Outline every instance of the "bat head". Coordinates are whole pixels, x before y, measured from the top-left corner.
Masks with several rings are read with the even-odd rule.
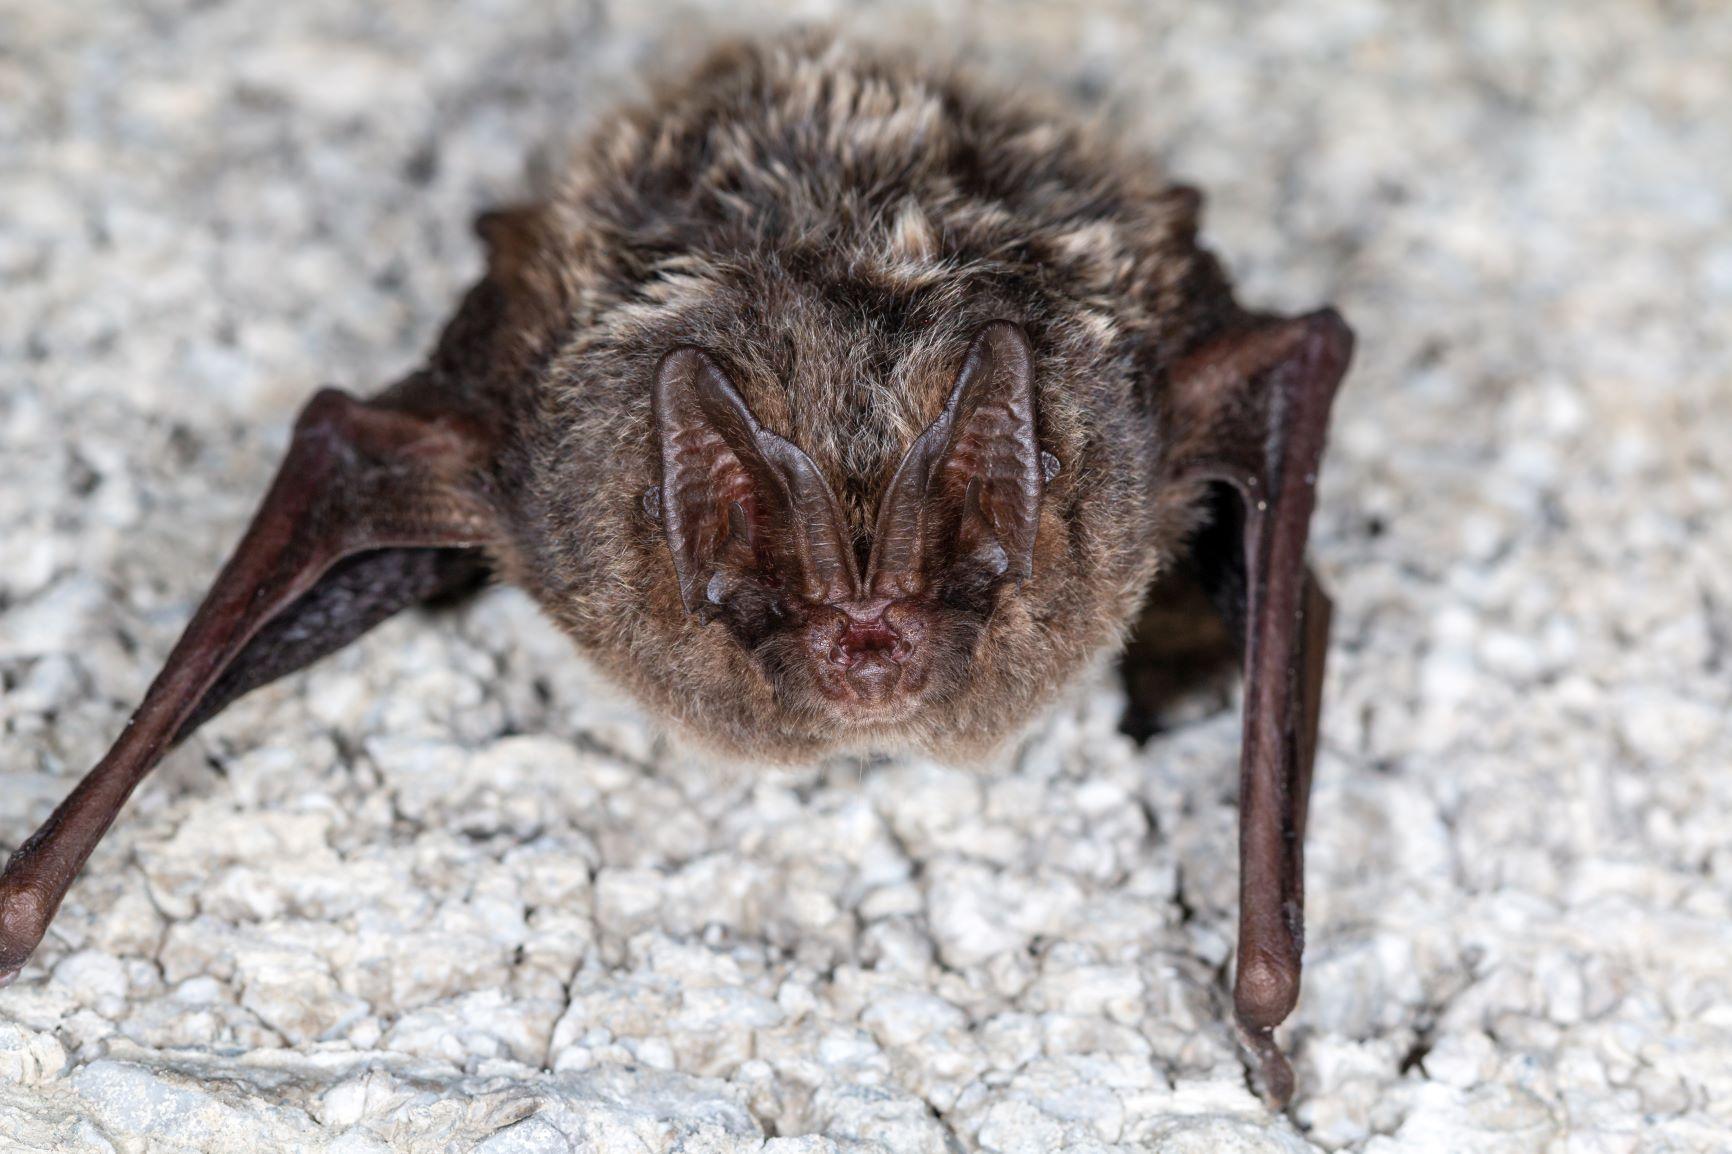
[[[870,539],[853,538],[834,491],[814,461],[798,445],[760,424],[715,358],[697,347],[680,347],[660,360],[653,395],[655,433],[661,476],[645,503],[660,520],[686,612],[727,632],[769,679],[777,704],[808,726],[815,721],[857,734],[919,727],[919,715],[964,692],[977,643],[1001,596],[1031,575],[1046,468],[1037,438],[1031,350],[1021,328],[1000,320],[978,330],[942,410],[914,440],[881,490]]]
[[[977,761],[1011,739],[1122,639],[1154,577],[1202,521],[1202,486],[1164,483],[1175,428],[1165,371],[1172,360],[1219,327],[1233,305],[1220,267],[1196,244],[1197,198],[1141,159],[1123,156],[1015,102],[888,61],[817,43],[741,49],[638,115],[614,119],[542,205],[489,236],[491,292],[476,298],[477,326],[505,317],[491,351],[439,370],[453,381],[490,373],[511,445],[490,481],[512,529],[495,571],[527,591],[612,679],[695,741],[754,760],[803,760],[836,752],[915,750],[951,761]]]

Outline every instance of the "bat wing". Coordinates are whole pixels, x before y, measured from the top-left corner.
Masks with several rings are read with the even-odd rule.
[[[1212,518],[1193,539],[1187,574],[1215,601],[1229,637],[1241,650],[1245,681],[1240,799],[1240,923],[1234,1011],[1242,1040],[1259,1062],[1265,1094],[1273,1103],[1285,1104],[1294,1089],[1291,1068],[1273,1041],[1273,1031],[1297,1003],[1303,944],[1303,837],[1316,741],[1331,604],[1306,563],[1306,543],[1331,403],[1351,357],[1352,333],[1337,313],[1327,310],[1294,319],[1247,318],[1176,365],[1169,378],[1172,424],[1171,480],[1211,482]],[[1128,653],[1127,680],[1135,693],[1137,679],[1150,677],[1157,638],[1137,637]]]
[[[471,589],[486,577],[488,551],[503,547],[505,536],[495,488],[501,417],[485,399],[503,375],[524,372],[534,343],[533,313],[550,311],[526,287],[524,236],[538,221],[530,210],[484,216],[479,226],[490,247],[490,274],[469,294],[427,368],[365,402],[331,388],[317,394],[299,416],[287,455],[247,531],[117,741],[40,828],[17,849],[0,875],[0,986],[13,978],[40,941],[73,880],[136,786],[169,749],[237,697],[340,648],[401,609]]]

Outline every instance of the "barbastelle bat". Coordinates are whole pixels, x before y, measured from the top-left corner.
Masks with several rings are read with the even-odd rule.
[[[818,35],[724,49],[685,81],[601,128],[536,203],[480,217],[488,264],[421,369],[365,401],[327,388],[301,412],[286,459],[247,532],[115,746],[9,860],[0,883],[0,982],[14,977],[39,942],[72,881],[133,790],[167,750],[241,694],[316,661],[400,610],[497,580],[521,586],[603,669],[688,734],[733,754],[773,761],[904,747],[966,758],[1003,742],[1101,654],[1123,644],[1133,712],[1178,659],[1160,611],[1178,591],[1206,592],[1242,655],[1241,888],[1234,1016],[1272,1102],[1290,1098],[1293,1075],[1271,1036],[1297,1000],[1301,953],[1301,850],[1330,607],[1304,556],[1329,408],[1351,352],[1351,332],[1330,309],[1290,319],[1241,309],[1219,264],[1197,244],[1199,196],[1049,114]]]

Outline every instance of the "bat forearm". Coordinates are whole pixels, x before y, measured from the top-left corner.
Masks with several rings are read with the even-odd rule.
[[[12,856],[0,878],[0,985],[12,978],[36,947],[77,875],[136,787],[169,749],[237,696],[333,651],[406,606],[474,585],[484,571],[476,549],[497,536],[483,503],[453,478],[466,477],[480,451],[461,423],[376,407],[328,390],[315,397],[301,415],[289,453],[252,523],[116,743],[44,823]]]

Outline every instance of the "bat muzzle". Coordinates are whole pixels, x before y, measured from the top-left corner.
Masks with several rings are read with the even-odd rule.
[[[906,602],[880,601],[874,603],[825,606],[810,624],[808,652],[812,655],[816,682],[823,695],[848,720],[860,723],[883,721],[907,709],[924,681],[922,644],[926,631],[923,613]]]

